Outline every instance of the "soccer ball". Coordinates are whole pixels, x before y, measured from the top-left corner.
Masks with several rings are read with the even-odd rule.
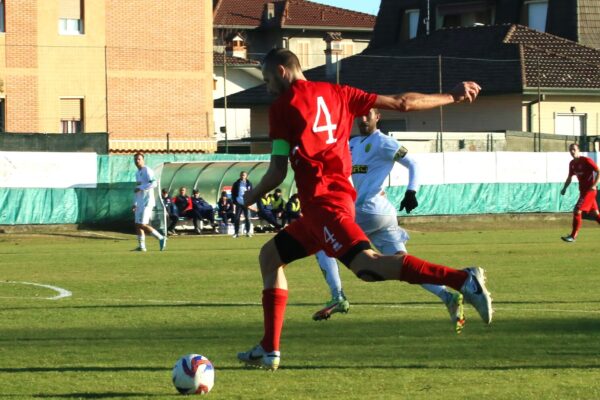
[[[180,358],[176,363],[172,372],[172,382],[180,394],[207,394],[212,388],[214,384],[214,368],[211,362],[204,356],[197,354],[189,354]]]

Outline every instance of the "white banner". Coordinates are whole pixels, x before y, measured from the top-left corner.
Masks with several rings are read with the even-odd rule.
[[[560,183],[565,181],[567,177],[569,162],[573,159],[568,152],[551,152],[547,153],[535,152],[447,152],[443,153],[418,153],[412,154],[418,165],[421,185],[459,184],[476,183]],[[389,177],[389,186],[404,186],[408,184],[408,170],[396,163]],[[595,160],[597,160],[597,153],[581,153]],[[578,180],[574,177],[574,181]]]
[[[95,188],[97,184],[97,153],[68,153],[46,152],[0,152],[0,187],[7,188]]]

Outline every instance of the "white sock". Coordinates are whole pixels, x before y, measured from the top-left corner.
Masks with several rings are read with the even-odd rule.
[[[432,293],[437,296],[438,296],[445,304],[448,299],[448,297],[450,294],[447,290],[445,286],[441,285],[427,284],[422,284],[421,286],[426,290]]]
[[[319,266],[321,269],[331,292],[332,298],[336,299],[343,296],[342,287],[337,261],[333,258],[327,256],[324,251],[320,251],[316,253],[316,256]]]
[[[159,232],[154,229],[152,229],[150,233],[151,233],[152,236],[159,240],[162,240],[164,238]]]
[[[137,236],[138,240],[139,249],[140,248],[145,248],[145,236],[142,232],[142,234]]]

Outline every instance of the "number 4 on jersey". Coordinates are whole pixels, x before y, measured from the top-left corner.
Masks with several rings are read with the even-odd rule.
[[[317,99],[317,114],[312,129],[314,133],[324,132],[328,132],[326,144],[331,144],[337,142],[337,138],[335,138],[333,133],[337,126],[336,124],[331,124],[331,116],[326,104],[322,96],[318,96]],[[323,113],[326,125],[318,125],[321,118],[321,114]]]

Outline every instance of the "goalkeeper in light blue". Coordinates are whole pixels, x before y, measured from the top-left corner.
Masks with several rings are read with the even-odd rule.
[[[407,149],[394,139],[384,134],[376,126],[381,117],[378,109],[371,109],[369,114],[358,120],[358,125],[361,135],[350,140],[350,148],[352,155],[352,180],[357,191],[356,206],[356,222],[367,235],[372,244],[384,255],[407,254],[406,243],[409,239],[408,233],[398,225],[396,209],[385,196],[384,184],[396,162],[407,168],[409,173],[409,182],[403,199],[400,204],[400,211],[405,210],[408,214],[419,205],[416,196],[419,185],[419,168],[414,159],[408,155]],[[320,250],[316,257],[330,289],[332,298],[324,307],[313,315],[315,321],[328,319],[333,313],[347,313],[350,305],[343,291],[337,261]],[[463,299],[461,293],[449,291],[445,286],[423,284],[422,287],[440,298],[447,308],[456,333],[460,333],[464,325]]]

